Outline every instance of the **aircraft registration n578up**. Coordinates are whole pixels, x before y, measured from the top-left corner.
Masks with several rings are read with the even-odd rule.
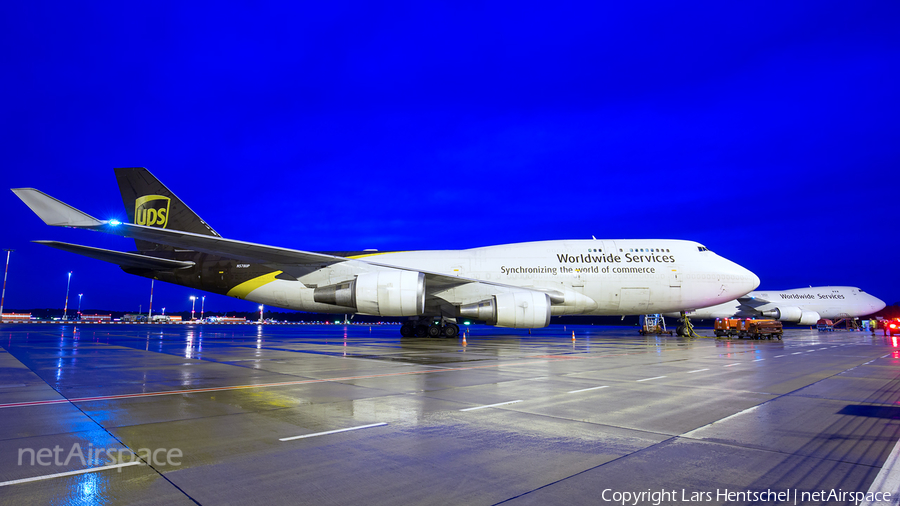
[[[92,230],[134,238],[138,251],[128,253],[54,241],[35,242],[119,265],[128,273],[283,308],[320,313],[353,313],[410,318],[401,328],[402,336],[458,336],[457,318],[471,319],[506,328],[538,328],[547,326],[554,315],[624,315],[668,312],[705,307],[736,299],[756,288],[760,280],[752,272],[692,241],[655,239],[603,240],[559,240],[498,245],[461,250],[317,253],[224,239],[145,168],[121,168],[115,170],[129,222],[97,219],[37,190],[25,187],[11,190],[48,225]]]

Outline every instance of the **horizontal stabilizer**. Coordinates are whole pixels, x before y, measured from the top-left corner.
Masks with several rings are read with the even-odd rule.
[[[30,188],[17,188],[12,190],[22,201],[48,225],[54,226],[77,227],[95,227],[103,224],[104,222],[82,212],[36,189]]]
[[[121,252],[98,248],[55,241],[32,241],[34,242],[70,252],[122,266],[155,270],[168,270],[188,268],[196,265],[191,261],[180,261],[153,257],[132,253]]]

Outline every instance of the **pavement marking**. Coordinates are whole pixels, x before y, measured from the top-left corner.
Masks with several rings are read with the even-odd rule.
[[[764,358],[758,358],[760,359],[755,359],[754,362],[757,362],[765,360]]]
[[[387,425],[386,421],[379,423],[365,425],[323,432],[302,435],[284,438],[281,438],[278,440],[283,442],[288,441],[332,434],[350,431],[363,429]]]
[[[24,387],[27,385],[23,384],[2,384],[4,385],[0,385],[0,388],[9,388],[20,387]]]
[[[730,367],[735,366],[741,364],[739,363],[733,363],[731,364],[725,365],[722,367]]]
[[[638,382],[650,381],[651,380],[666,378],[668,376],[659,376],[655,377],[647,378],[636,380]]]
[[[900,441],[897,442],[869,489],[867,495],[879,492],[893,492],[900,489]],[[891,502],[883,501],[876,502],[870,501],[862,501],[859,506],[892,505],[897,504],[896,498],[896,494],[892,494],[893,497]]]
[[[577,393],[594,390],[606,388],[609,386],[596,386],[598,387],[584,388],[586,389],[575,390],[566,392],[570,394]]]
[[[693,433],[716,424],[721,423],[743,414],[749,413],[758,409],[762,405],[760,404],[746,409],[728,416],[719,420],[710,423],[685,433],[680,436],[685,437],[693,437]]]
[[[426,374],[493,368],[524,365],[530,365],[556,361],[554,360],[529,360],[529,361],[449,368],[432,369],[365,375],[318,379],[298,380],[294,381],[256,384],[203,388],[152,392],[76,398],[20,402],[0,404],[0,409],[18,407],[113,400],[158,396],[178,395],[209,392],[288,386],[335,382],[398,376]]]
[[[488,408],[500,406],[523,402],[523,400],[515,400],[499,403],[489,405],[485,405],[474,407],[462,409],[458,411],[470,411]]]
[[[807,353],[817,351],[815,350],[808,350],[806,351]]]
[[[825,347],[824,348],[820,348],[817,350],[825,350],[829,348]]]
[[[795,352],[790,354],[794,355],[798,355],[803,353],[801,352]]]
[[[34,477],[8,481],[4,482],[0,482],[0,487],[18,484],[44,480],[62,477],[97,472],[105,470],[125,467],[135,465],[145,464],[141,461],[132,461],[125,463],[91,468],[75,471],[66,472]]]
[[[780,358],[786,356],[784,355],[778,355],[773,358]]]
[[[707,368],[703,368],[705,369],[700,369],[686,372],[689,374],[699,372],[708,371],[709,369]]]

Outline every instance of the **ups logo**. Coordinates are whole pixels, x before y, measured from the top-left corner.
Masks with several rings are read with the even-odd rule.
[[[161,228],[166,228],[169,212],[170,198],[159,195],[146,195],[136,199],[135,204],[135,216],[134,220],[137,225],[155,226]]]

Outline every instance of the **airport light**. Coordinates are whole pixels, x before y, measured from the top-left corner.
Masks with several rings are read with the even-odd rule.
[[[81,312],[80,307],[81,309],[81,304],[83,293],[79,293],[78,295],[79,299],[78,306],[78,311],[77,313],[79,316],[80,319]]]
[[[204,316],[205,297],[206,296],[202,296],[201,299],[201,320],[203,320]]]
[[[7,253],[6,266],[4,274],[4,278],[2,291],[2,295],[0,295],[0,322],[2,322],[3,307],[5,299],[6,282],[7,278],[9,261],[10,257],[10,253],[15,250],[9,249],[4,249]]]
[[[69,290],[72,272],[73,271],[69,271],[68,276],[66,294],[64,309],[64,314],[62,320],[65,321],[67,320],[67,309]]]
[[[259,306],[260,313],[259,322],[262,322],[263,320],[263,310],[264,306],[262,305]]]
[[[192,321],[194,321],[194,312],[196,296],[190,296],[190,300],[192,301],[191,320]]]

